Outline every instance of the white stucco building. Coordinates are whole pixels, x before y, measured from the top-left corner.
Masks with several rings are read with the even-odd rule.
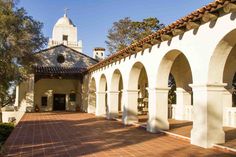
[[[59,18],[55,25],[54,26],[52,33],[52,38],[49,39],[48,48],[49,46],[49,48],[53,46],[62,44],[72,48],[78,51],[79,52],[83,52],[82,49],[82,40],[78,40],[77,29],[77,27],[73,24],[72,20],[68,18],[66,12],[63,17]]]
[[[236,127],[235,75],[236,69],[236,3],[230,0],[217,0],[207,5],[176,21],[163,29],[156,32],[99,62],[83,54],[76,51],[69,45],[58,45],[38,53],[42,58],[42,63],[37,63],[34,72],[28,82],[21,84],[18,88],[18,97],[16,106],[20,104],[21,100],[26,100],[29,111],[51,111],[57,109],[58,105],[60,110],[67,110],[71,111],[80,110],[100,116],[104,116],[109,119],[116,118],[120,113],[122,116],[122,121],[125,125],[130,124],[137,123],[140,114],[146,114],[148,118],[147,123],[147,131],[156,133],[160,130],[169,130],[169,124],[168,118],[179,120],[188,120],[193,122],[193,127],[191,131],[191,143],[206,148],[211,147],[216,143],[225,143],[225,133],[222,126],[227,126]],[[53,30],[53,37],[50,41],[52,47],[52,41],[62,40],[65,30],[57,27],[65,20],[66,26],[73,25],[66,15],[63,20],[59,19]],[[169,89],[168,82],[170,74],[174,77],[176,88],[176,104],[168,104],[168,97]],[[101,49],[97,49],[98,53],[94,52],[94,56],[102,57],[102,53]],[[74,37],[72,41],[78,41]],[[64,68],[68,66],[70,70]],[[59,32],[55,33],[57,28]],[[21,96],[23,92],[25,95]]]

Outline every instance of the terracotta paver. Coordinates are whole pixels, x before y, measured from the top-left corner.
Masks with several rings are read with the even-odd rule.
[[[31,156],[48,156],[52,157],[59,156],[65,157],[70,156],[94,156],[92,157],[100,156],[104,157],[109,156],[122,156],[126,157],[137,156],[143,156],[174,157],[178,156],[183,157],[193,157],[204,156],[208,157],[212,156],[236,156],[232,154],[212,149],[206,149],[191,145],[186,141],[168,136],[162,133],[156,134],[152,134],[145,131],[144,129],[133,126],[123,126],[120,122],[108,120],[102,118],[98,118],[91,114],[82,113],[50,112],[46,113],[26,113],[6,142],[5,145],[7,152],[6,156],[20,156],[24,157]]]
[[[170,126],[170,130],[166,131],[168,132],[179,135],[190,138],[191,131],[193,123],[192,121],[181,120],[169,119],[168,119]],[[225,133],[225,143],[219,144],[217,145],[221,145],[229,148],[236,149],[236,128],[228,127],[223,127],[223,129]],[[139,124],[143,126],[146,126],[146,124],[148,117],[147,115],[140,115],[138,116],[139,120]]]

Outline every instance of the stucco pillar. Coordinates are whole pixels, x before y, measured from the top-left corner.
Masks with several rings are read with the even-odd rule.
[[[109,91],[108,93],[107,91],[108,97],[108,113],[107,118],[110,119],[117,118],[118,116],[118,111],[119,95],[119,91]]]
[[[185,105],[191,105],[191,94],[186,91],[182,88],[177,88],[175,94],[176,92],[176,106],[175,115],[175,119],[180,120],[186,120],[185,115]]]
[[[88,103],[87,112],[89,113],[93,113],[93,115],[96,111],[96,92],[95,91],[91,91],[87,94],[89,94],[88,97]],[[95,92],[95,97],[94,95]]]
[[[216,143],[224,143],[225,141],[225,134],[222,127],[223,127],[223,107],[222,100],[223,92],[225,91],[224,86],[227,84],[212,84],[210,85],[189,85],[193,88],[194,104],[193,123],[193,127],[191,131],[191,144],[192,144],[207,148],[211,147]]]
[[[29,76],[28,85],[28,90],[26,94],[26,105],[27,103],[26,111],[29,112],[33,112],[34,110],[35,105],[34,102],[34,84],[35,86],[34,81],[35,77],[34,74],[30,74]]]
[[[19,107],[19,85],[16,86],[16,92],[15,90],[16,94],[14,105],[15,107]]]
[[[48,110],[51,111],[53,110],[53,90],[49,90],[47,91],[47,95],[48,103],[47,101]]]
[[[125,125],[127,125],[138,122],[138,116],[137,118],[138,111],[137,106],[138,108],[138,90],[123,90],[123,96],[124,100],[123,111],[122,120]]]
[[[147,131],[155,133],[159,131],[160,129],[163,130],[167,130],[169,129],[168,114],[168,93],[170,88],[156,88],[152,89],[148,89],[149,95],[148,113],[149,113],[147,129]]]
[[[95,115],[98,116],[106,116],[106,99],[105,101],[106,97],[106,92],[96,92],[96,98],[97,96],[96,103],[96,110]]]

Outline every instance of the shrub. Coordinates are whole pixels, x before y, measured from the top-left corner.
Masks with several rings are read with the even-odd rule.
[[[14,128],[14,124],[12,123],[0,123],[0,144],[3,144],[6,140]]]

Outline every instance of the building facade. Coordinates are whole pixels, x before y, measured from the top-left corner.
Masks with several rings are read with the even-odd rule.
[[[125,125],[130,124],[137,123],[139,119],[139,115],[147,115],[147,131],[155,133],[161,130],[169,130],[169,124],[168,118],[173,118],[179,120],[189,120],[193,122],[193,127],[191,133],[191,143],[206,148],[211,147],[216,143],[225,143],[225,135],[223,126],[227,126],[236,127],[235,89],[236,55],[236,5],[234,1],[230,0],[217,0],[203,7],[180,19],[168,26],[158,31],[114,54],[97,62],[97,61],[75,50],[69,45],[58,45],[37,53],[43,60],[35,65],[35,70],[28,82],[21,84],[18,88],[18,106],[24,99],[26,103],[26,109],[31,112],[38,111],[66,110],[71,111],[79,110],[112,119],[122,115],[122,121]],[[174,77],[176,88],[176,104],[168,104],[168,95],[170,88],[168,85],[170,74]],[[100,48],[94,52],[94,56],[101,57],[102,53]],[[58,39],[65,39],[61,33]],[[67,23],[72,24],[67,19]],[[21,96],[23,92],[25,95]]]

